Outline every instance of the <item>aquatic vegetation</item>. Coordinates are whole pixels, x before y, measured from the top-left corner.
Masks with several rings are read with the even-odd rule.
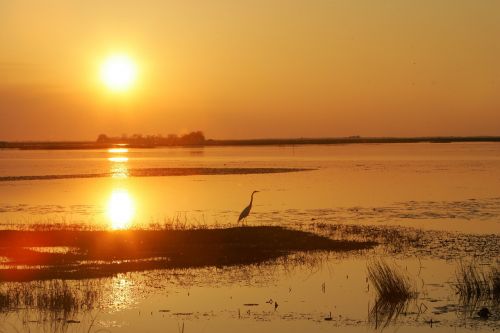
[[[422,238],[425,233],[421,230],[413,228],[409,228],[389,226],[376,226],[353,224],[339,224],[317,223],[313,226],[321,232],[326,233],[331,237],[338,239],[366,240],[370,240],[388,244],[396,241],[400,244],[417,244]]]
[[[417,228],[397,226],[377,225],[343,224],[316,223],[312,225],[312,231],[329,237],[335,239],[344,240],[372,241],[383,245],[382,251],[395,254],[414,255],[420,257],[429,257],[447,259],[457,259],[471,254],[467,250],[473,248],[478,258],[484,263],[488,263],[491,258],[497,256],[499,245],[500,247],[500,235],[492,234],[480,235],[451,232],[432,230],[422,230]]]
[[[500,303],[500,267],[496,266],[487,271],[478,267],[479,266],[472,262],[466,263],[460,262],[455,273],[455,282],[454,286],[458,295],[464,303],[470,303],[482,300],[490,300],[496,303]]]
[[[28,283],[2,283],[0,286],[0,312],[22,309],[33,309],[42,312],[49,312],[64,315],[68,315],[81,310],[90,310],[97,306],[100,295],[99,280],[92,280],[70,281],[55,279],[56,280],[36,281]]]
[[[414,297],[416,293],[411,285],[409,277],[402,272],[397,266],[388,264],[385,260],[380,259],[370,263],[367,267],[368,273],[368,278],[375,288],[378,298],[379,299],[385,302],[398,302],[405,301]]]
[[[495,301],[500,303],[500,267],[496,267],[492,268],[490,275],[491,291],[492,297]]]
[[[391,323],[396,321],[400,314],[407,311],[410,300],[414,299],[418,295],[412,286],[408,276],[394,264],[389,264],[381,258],[368,264],[367,268],[368,272],[368,278],[375,288],[377,296],[374,306],[370,309],[369,316],[369,321],[374,323],[375,328],[385,327]]]
[[[370,309],[369,316],[369,322],[373,323],[376,329],[386,327],[390,324],[396,321],[401,314],[407,312],[410,303],[410,299],[407,299],[399,301],[393,301],[386,299],[382,298],[378,298],[375,303]]]
[[[335,240],[307,232],[279,227],[259,226],[257,227],[238,227],[218,229],[186,229],[98,231],[55,230],[51,231],[0,231],[0,255],[8,259],[0,268],[0,281],[26,281],[40,279],[69,278],[76,279],[107,276],[122,272],[170,268],[181,268],[211,266],[226,266],[259,263],[283,257],[298,251],[349,251],[369,249],[374,246],[375,242],[363,242]],[[68,247],[76,250],[65,253],[54,251],[38,252],[35,248]]]

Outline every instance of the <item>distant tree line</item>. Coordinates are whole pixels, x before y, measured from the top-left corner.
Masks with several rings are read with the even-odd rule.
[[[160,134],[156,135],[152,135],[134,134],[130,136],[123,134],[122,136],[114,137],[108,136],[105,134],[100,134],[95,142],[102,144],[124,144],[144,146],[174,146],[197,145],[204,145],[206,141],[203,132],[199,131],[195,131],[184,135],[168,134],[166,137]]]

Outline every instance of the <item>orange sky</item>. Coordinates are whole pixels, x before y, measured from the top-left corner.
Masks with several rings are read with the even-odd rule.
[[[0,0],[0,140],[28,140],[95,139],[100,132],[115,135],[126,133],[162,134],[201,130],[210,138],[302,137],[349,136],[500,135],[500,0],[341,1],[330,0],[182,1],[78,1]],[[107,90],[99,80],[99,67],[108,55],[116,52],[125,53],[136,60],[139,74],[135,86],[127,93],[115,94]]]

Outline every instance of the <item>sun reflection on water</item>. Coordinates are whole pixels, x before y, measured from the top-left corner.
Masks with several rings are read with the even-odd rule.
[[[111,228],[114,230],[120,230],[129,228],[134,217],[135,213],[135,209],[134,200],[126,189],[115,189],[112,193],[110,198],[108,202],[107,210],[107,214],[109,219],[111,223]]]
[[[119,163],[123,163],[128,162],[128,157],[124,157],[120,156],[121,157],[110,157],[107,159],[111,162]]]
[[[108,161],[111,162],[110,169],[111,176],[114,178],[128,178],[128,168],[127,164],[129,160],[128,156],[124,156],[124,154],[128,153],[128,149],[124,148],[112,148],[108,149],[108,153],[115,154],[112,156],[108,157]]]
[[[109,199],[107,207],[107,215],[111,225],[111,229],[116,230],[126,229],[129,228],[134,217],[135,213],[135,206],[134,201],[128,190],[124,186],[124,182],[128,177],[128,165],[127,165],[129,158],[124,155],[128,153],[128,148],[110,148],[107,153],[114,154],[107,159],[110,163],[110,171],[112,178],[117,179],[119,186],[113,190]]]
[[[112,148],[108,149],[108,152],[111,153],[127,153],[128,151],[128,149],[126,148]]]
[[[127,160],[121,161],[115,160],[111,160],[112,158],[108,159],[113,162],[114,162],[112,166],[111,164],[110,171],[112,179],[113,178],[119,179],[123,179],[128,178],[128,168],[126,164],[128,160],[127,158],[123,158]]]
[[[121,273],[114,277],[110,281],[109,298],[105,302],[109,305],[112,310],[117,311],[125,309],[129,307],[136,302],[136,299],[134,291],[135,284],[133,280],[126,274]]]

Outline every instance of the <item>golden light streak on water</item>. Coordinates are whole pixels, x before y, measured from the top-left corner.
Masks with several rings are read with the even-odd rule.
[[[127,153],[128,151],[128,149],[126,148],[110,148],[109,150],[108,148],[108,153]]]
[[[108,150],[108,152],[116,155],[108,157],[108,161],[111,162],[110,171],[113,178],[128,178],[128,169],[127,165],[129,158],[124,155],[128,153],[128,148],[112,148]]]
[[[129,161],[128,157],[118,156],[116,157],[110,157],[107,159],[111,162],[120,163],[125,163]]]
[[[117,311],[125,309],[129,307],[135,303],[136,299],[134,291],[135,283],[127,274],[119,274],[108,281],[110,282],[109,288],[105,288],[109,291],[104,299],[105,303],[109,305],[112,311]]]

